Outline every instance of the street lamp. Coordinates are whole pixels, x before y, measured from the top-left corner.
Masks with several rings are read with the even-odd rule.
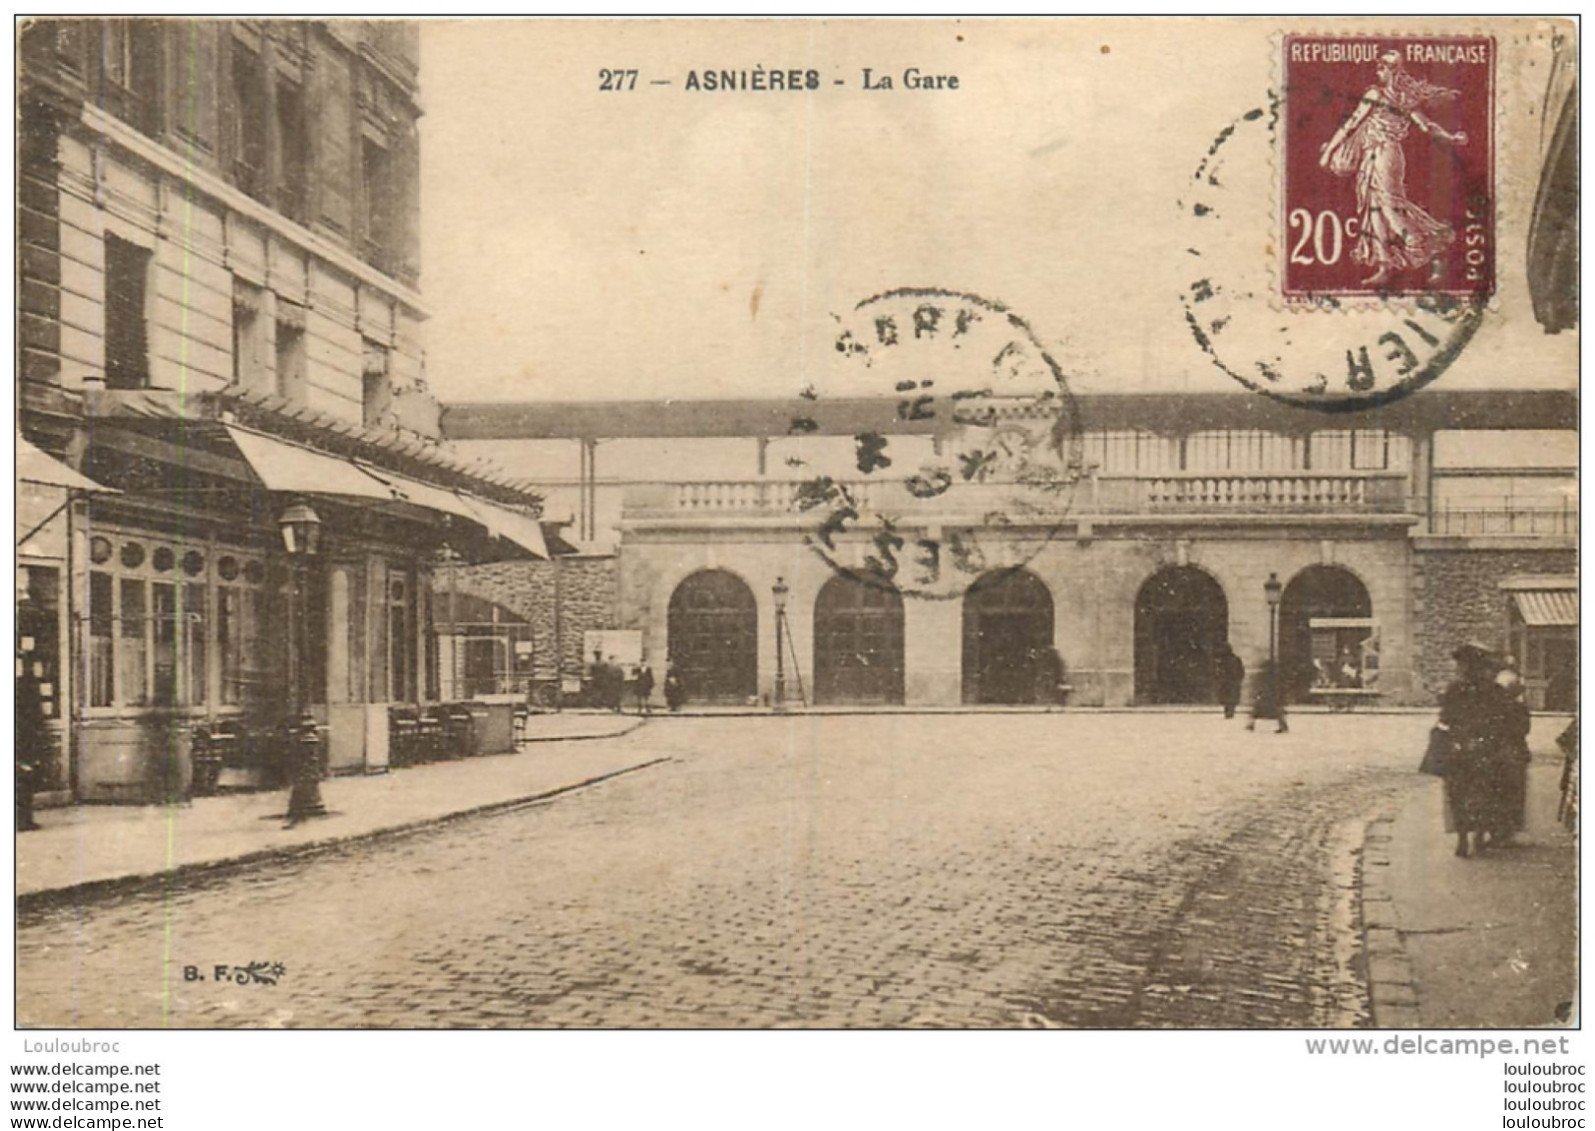
[[[784,642],[784,630],[786,602],[790,591],[783,578],[779,576],[772,588],[775,610],[776,648],[776,668],[774,709],[781,712],[785,709]]]
[[[1268,579],[1264,584],[1265,595],[1270,611],[1270,662],[1277,662],[1277,616],[1282,594],[1283,586],[1279,580],[1276,573],[1271,572]]]
[[[1264,585],[1265,596],[1269,607],[1270,620],[1269,633],[1269,659],[1264,701],[1265,711],[1254,713],[1253,723],[1257,717],[1271,718],[1277,721],[1277,732],[1282,733],[1288,731],[1278,661],[1278,611],[1284,586],[1272,571]]]
[[[291,787],[285,826],[290,828],[311,817],[327,815],[319,786],[320,775],[319,740],[315,719],[309,714],[306,678],[308,652],[308,562],[319,550],[321,519],[309,505],[301,501],[289,505],[279,518],[279,526],[292,571],[291,599],[293,606],[290,629],[289,698],[290,718],[296,721],[288,729],[290,782]]]

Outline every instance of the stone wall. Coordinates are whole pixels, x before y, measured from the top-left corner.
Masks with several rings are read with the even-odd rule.
[[[1404,528],[1393,526],[1351,539],[1335,538],[1338,529],[1303,524],[1297,527],[1165,528],[1098,527],[1091,536],[1023,539],[1013,534],[983,542],[991,568],[1022,564],[1048,588],[1054,607],[1054,646],[1067,666],[1075,706],[1123,706],[1136,701],[1136,601],[1141,587],[1160,569],[1189,565],[1211,577],[1223,593],[1228,638],[1254,673],[1269,654],[1269,614],[1263,586],[1272,571],[1285,583],[1310,566],[1333,565],[1349,571],[1364,585],[1383,634],[1381,686],[1386,704],[1403,706],[1417,697],[1407,644],[1409,637],[1408,539]],[[837,573],[797,537],[782,530],[739,528],[728,522],[723,528],[688,532],[632,530],[622,551],[619,627],[642,630],[648,655],[659,671],[668,652],[669,603],[677,587],[696,571],[713,569],[731,572],[745,582],[757,608],[759,694],[770,695],[775,673],[775,615],[771,586],[779,576],[789,587],[787,633],[792,654],[783,657],[788,681],[814,688],[814,611],[821,590]],[[904,603],[905,702],[909,705],[957,705],[962,698],[962,600],[914,596],[910,591]],[[869,549],[869,543],[850,534],[837,540],[838,554]]]
[[[1577,552],[1569,548],[1537,549],[1533,548],[1485,549],[1454,540],[1428,545],[1420,539],[1414,554],[1415,661],[1420,687],[1436,698],[1453,676],[1452,651],[1470,638],[1499,649],[1507,644],[1509,595],[1500,589],[1500,582],[1515,574],[1570,575],[1577,572]]]
[[[613,556],[568,558],[557,561],[515,561],[455,569],[455,591],[497,603],[531,623],[538,678],[552,678],[556,672],[550,658],[556,654],[555,639],[557,621],[564,672],[579,672],[585,659],[581,648],[585,631],[618,628],[618,562]],[[448,568],[439,568],[434,581],[438,593],[446,593],[451,582]],[[556,590],[559,595],[558,617],[555,608]]]

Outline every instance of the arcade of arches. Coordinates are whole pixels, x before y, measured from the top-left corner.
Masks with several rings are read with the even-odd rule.
[[[970,704],[1032,704],[1049,702],[1065,671],[1055,647],[1055,603],[1046,582],[1026,569],[989,572],[972,583],[962,600],[961,701]],[[1221,583],[1196,566],[1167,566],[1141,584],[1134,601],[1134,701],[1139,704],[1200,704],[1214,701],[1214,661],[1229,639],[1229,603]],[[812,607],[813,700],[817,704],[902,704],[905,700],[905,615],[903,595],[889,583],[839,572],[822,585]],[[690,575],[675,588],[668,606],[668,659],[682,681],[689,701],[741,705],[757,700],[760,640],[758,606],[751,586],[728,570],[706,569]],[[1312,620],[1323,618],[1372,618],[1372,602],[1361,580],[1341,566],[1315,565],[1300,570],[1286,583],[1279,610],[1279,651],[1282,674],[1292,701],[1305,700],[1314,680]],[[795,654],[784,659],[795,669]]]

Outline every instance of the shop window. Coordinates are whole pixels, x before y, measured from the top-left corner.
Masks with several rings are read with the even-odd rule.
[[[220,704],[242,705],[269,642],[261,637],[261,582],[265,576],[259,562],[242,560],[235,551],[221,554],[213,564],[209,553],[195,549],[176,550],[168,546],[148,547],[135,538],[111,540],[98,535],[91,543],[91,560],[107,568],[90,570],[87,632],[89,707],[198,707],[211,701],[213,677],[219,687]]]
[[[17,611],[18,650],[22,661],[30,666],[30,673],[36,683],[45,718],[60,718],[60,639],[59,630],[60,596],[59,571],[51,567],[22,566],[26,584],[24,600],[19,600]]]
[[[106,385],[113,389],[143,388],[149,384],[149,360],[147,298],[152,254],[149,250],[107,233],[104,243],[105,269],[104,340]]]
[[[142,705],[149,702],[148,672],[149,632],[146,581],[124,578],[120,584],[120,603],[116,686],[120,689],[119,702],[129,705]]]
[[[413,639],[412,590],[407,575],[390,571],[387,590],[388,628],[388,682],[389,702],[404,702],[414,700],[414,666],[411,659]]]
[[[90,706],[107,707],[113,703],[115,688],[114,665],[114,614],[113,581],[109,574],[92,570],[89,577],[88,618],[88,701]]]
[[[182,616],[178,624],[182,639],[180,653],[183,658],[183,684],[181,699],[188,704],[201,705],[208,701],[207,670],[207,591],[205,583],[191,583],[182,586],[183,602]]]

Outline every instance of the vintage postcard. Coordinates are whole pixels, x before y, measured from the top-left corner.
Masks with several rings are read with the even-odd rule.
[[[85,1031],[252,1029],[1348,1030],[1384,1056],[1448,1052],[1446,1029],[1491,1031],[1475,1109],[1519,1118],[1512,1067],[1564,1065],[1578,1013],[1578,26],[1562,19],[24,19],[17,24],[16,1016],[46,1077]],[[1293,1042],[1293,1064],[1363,1049]]]

